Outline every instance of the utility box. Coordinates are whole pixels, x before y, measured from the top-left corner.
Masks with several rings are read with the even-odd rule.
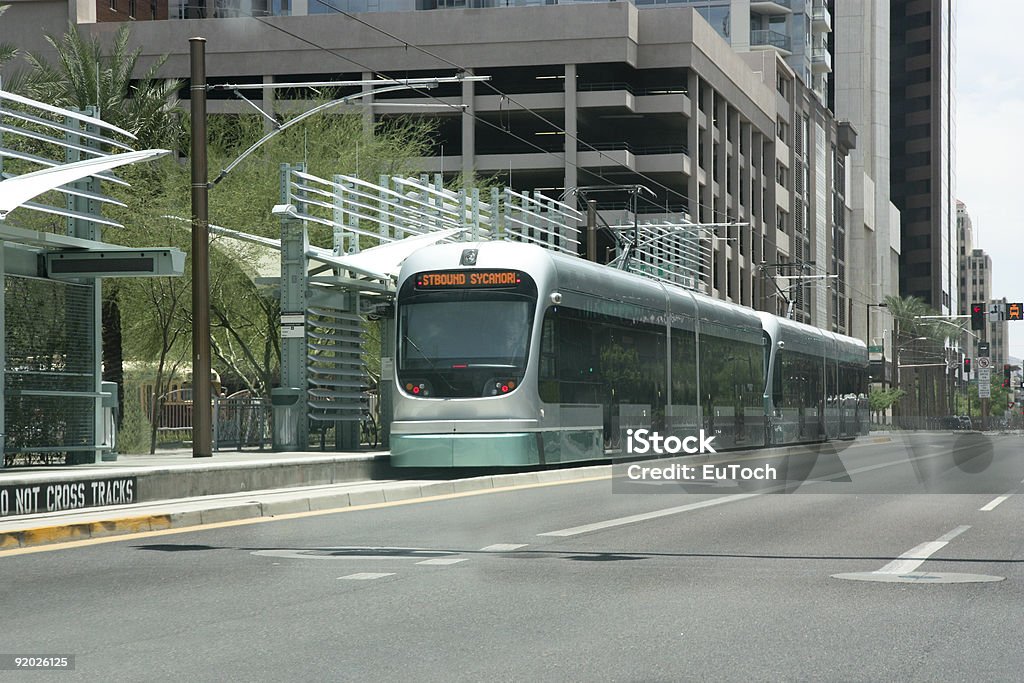
[[[273,427],[272,450],[277,451],[301,450],[299,440],[299,424],[301,419],[305,419],[305,390],[292,387],[278,387],[271,389],[271,402],[273,410]]]

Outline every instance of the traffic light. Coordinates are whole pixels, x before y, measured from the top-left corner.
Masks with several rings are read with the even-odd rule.
[[[1011,379],[1011,367],[1009,364],[1005,364],[1003,369],[1003,373],[1004,377],[1002,387],[1009,387]]]
[[[980,330],[984,329],[985,319],[985,308],[983,303],[972,303],[971,308],[971,330]]]
[[[971,371],[971,360],[968,356],[963,359],[963,368],[964,374],[969,374]]]

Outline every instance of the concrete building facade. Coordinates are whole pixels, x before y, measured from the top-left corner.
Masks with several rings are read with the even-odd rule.
[[[849,229],[849,282],[854,313],[851,329],[852,336],[865,338],[870,327],[872,337],[869,344],[886,346],[885,357],[892,358],[891,339],[884,331],[893,329],[892,319],[885,308],[874,305],[885,301],[886,296],[899,296],[900,214],[890,198],[890,17],[888,0],[847,0],[836,4],[834,19],[834,105],[837,119],[849,121],[858,134],[856,149],[851,150],[849,162],[851,219]]]
[[[161,75],[182,78],[188,76],[188,37],[207,37],[207,71],[211,83],[263,83],[374,78],[376,73],[405,78],[454,74],[454,64],[473,74],[491,76],[489,83],[466,82],[429,91],[438,128],[433,154],[421,161],[424,171],[492,176],[520,190],[541,190],[555,197],[581,185],[642,183],[657,195],[639,206],[640,219],[684,216],[701,223],[739,222],[747,226],[722,229],[714,242],[713,263],[706,277],[713,296],[749,306],[780,312],[825,328],[847,333],[853,307],[846,282],[850,184],[846,158],[857,138],[852,128],[841,124],[791,67],[785,50],[773,48],[737,53],[692,6],[640,8],[628,2],[442,11],[377,11],[373,25],[429,50],[422,53],[342,15],[316,15],[296,2],[283,17],[139,22],[133,26],[132,45],[142,47],[141,69],[163,54],[170,55]],[[404,111],[393,106],[425,101],[402,92],[366,100],[364,115],[378,119]],[[270,113],[289,113],[305,103],[283,100],[269,87],[252,98]],[[209,103],[213,113],[253,113],[243,101],[220,95]],[[627,196],[601,195],[602,211],[622,213]],[[88,27],[100,35],[111,36],[118,24],[102,23]]]

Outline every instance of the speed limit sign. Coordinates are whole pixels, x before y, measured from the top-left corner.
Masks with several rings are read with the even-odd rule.
[[[987,356],[977,357],[977,364],[978,368],[983,369],[987,369],[991,367],[991,362],[990,357]]]

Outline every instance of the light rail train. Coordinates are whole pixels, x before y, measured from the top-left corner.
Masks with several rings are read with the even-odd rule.
[[[507,242],[460,243],[425,247],[406,259],[398,279],[394,418],[391,428],[392,465],[403,467],[513,466],[602,459],[620,454],[626,430],[643,428],[681,437],[695,435],[702,429],[715,436],[715,450],[749,448],[852,438],[867,431],[867,351],[862,341],[720,301],[657,281],[526,244]]]

